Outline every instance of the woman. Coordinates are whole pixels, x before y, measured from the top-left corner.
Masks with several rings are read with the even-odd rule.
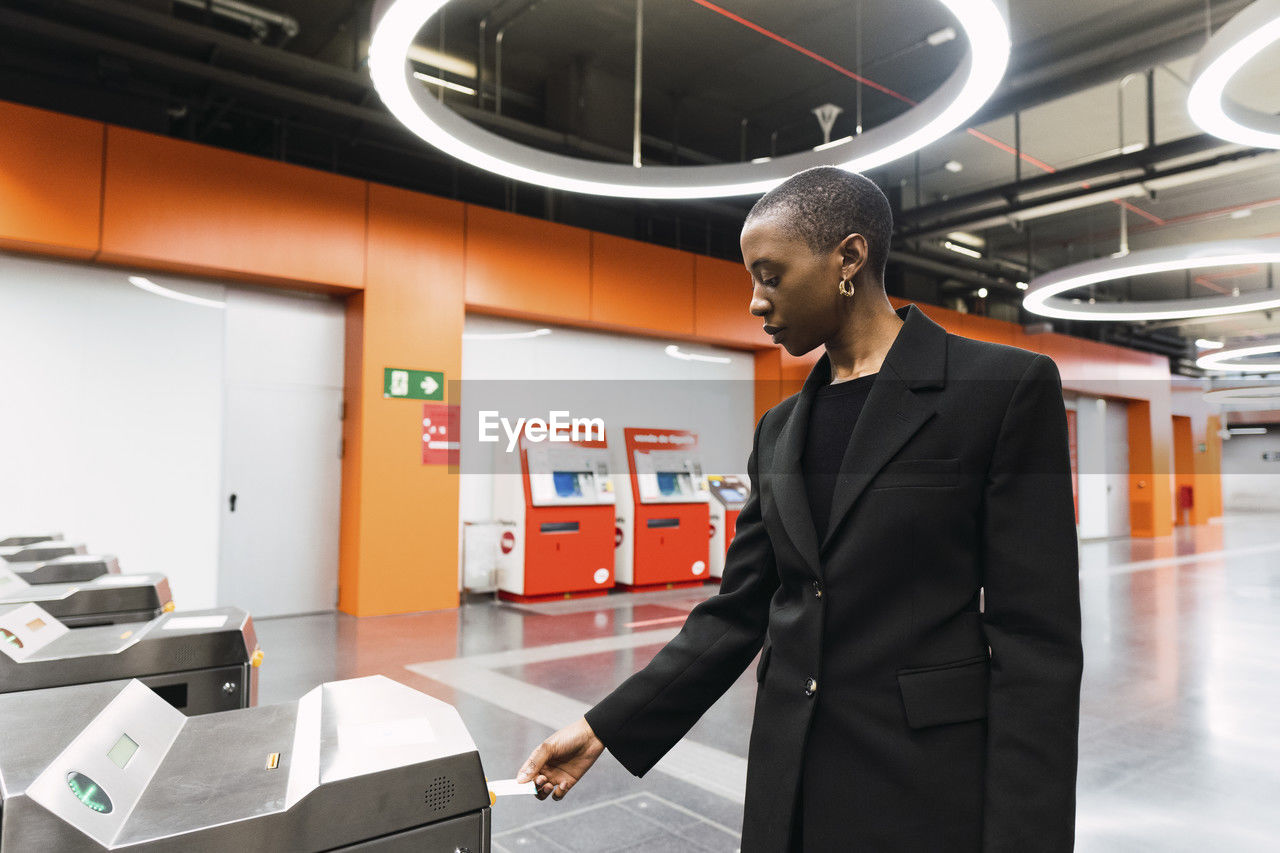
[[[636,776],[651,768],[735,680],[763,645],[749,752],[742,853],[787,851],[1068,851],[1073,849],[1081,647],[1077,555],[1064,409],[1056,366],[1044,355],[949,335],[912,305],[894,312],[884,292],[883,273],[892,231],[886,197],[864,176],[822,166],[797,174],[758,200],[745,221],[740,244],[754,283],[750,308],[773,339],[794,356],[825,347],[800,392],[769,410],[758,423],[748,467],[753,493],[739,517],[719,593],[701,604],[649,665],[535,750],[518,775],[537,784],[540,797],[563,798],[606,748]]]

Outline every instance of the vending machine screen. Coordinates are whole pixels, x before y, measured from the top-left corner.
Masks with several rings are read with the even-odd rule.
[[[680,495],[689,493],[687,472],[679,471],[668,472],[658,471],[656,475],[659,491],[664,496]]]
[[[571,471],[555,471],[552,475],[557,496],[563,498],[583,496],[580,477],[580,473]]]

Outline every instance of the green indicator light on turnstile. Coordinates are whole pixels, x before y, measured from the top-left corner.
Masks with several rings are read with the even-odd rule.
[[[72,792],[80,802],[94,811],[105,814],[111,812],[113,808],[111,801],[104,791],[91,779],[83,774],[72,770],[67,776],[68,784]]]
[[[23,642],[13,633],[6,629],[0,629],[0,637],[3,641],[20,649],[23,648]]]

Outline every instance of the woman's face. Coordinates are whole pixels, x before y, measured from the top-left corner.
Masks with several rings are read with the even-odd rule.
[[[746,222],[740,240],[745,265],[752,276],[753,288],[750,309],[752,314],[763,319],[766,332],[792,356],[801,356],[833,338],[842,327],[849,308],[848,299],[840,295],[838,288],[843,269],[849,269],[840,248],[824,254],[815,253],[806,242],[786,232],[779,224],[776,216],[767,215]]]

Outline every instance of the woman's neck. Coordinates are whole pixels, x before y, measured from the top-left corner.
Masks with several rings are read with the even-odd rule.
[[[839,382],[878,372],[903,323],[882,292],[867,293],[864,303],[856,304],[840,334],[825,345],[831,366],[832,382]]]

